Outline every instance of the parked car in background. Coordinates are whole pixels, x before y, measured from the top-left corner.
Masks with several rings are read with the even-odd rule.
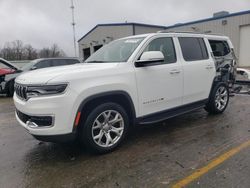
[[[0,94],[7,94],[7,96],[13,96],[14,92],[14,84],[15,78],[24,72],[30,71],[38,69],[53,67],[58,66],[62,66],[76,64],[82,62],[77,58],[45,58],[41,59],[37,59],[30,62],[25,65],[20,69],[3,59],[0,59],[0,87]]]
[[[250,70],[241,68],[237,68],[237,79],[242,80],[250,80]]]
[[[0,76],[13,73],[14,72],[19,69],[14,65],[4,59],[0,58]]]
[[[20,70],[14,65],[4,59],[0,58],[0,94],[4,94],[2,93],[9,95],[9,90],[7,89],[9,86],[9,82],[6,81],[6,76],[7,78],[9,74],[10,75],[18,74],[23,71]],[[14,91],[12,88],[12,92]]]

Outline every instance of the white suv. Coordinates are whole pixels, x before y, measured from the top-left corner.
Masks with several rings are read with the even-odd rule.
[[[51,142],[66,141],[77,138],[94,151],[102,153],[110,151],[117,147],[125,137],[130,127],[136,124],[150,124],[203,107],[210,113],[221,113],[226,109],[229,99],[229,87],[233,82],[235,60],[232,45],[228,37],[211,35],[184,33],[155,33],[128,37],[114,41],[106,45],[90,57],[84,63],[73,65],[32,71],[21,75],[16,79],[14,100],[16,108],[16,117],[20,124],[37,139]]]

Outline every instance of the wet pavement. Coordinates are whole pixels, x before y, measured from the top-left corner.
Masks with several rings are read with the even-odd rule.
[[[36,140],[23,129],[16,121],[14,115],[14,106],[11,98],[0,97],[0,187],[96,187],[170,187],[179,180],[187,176],[198,168],[203,166],[216,157],[222,154],[228,150],[250,139],[250,96],[235,96],[231,101],[227,109],[224,114],[215,116],[209,115],[203,110],[198,110],[188,114],[173,118],[162,123],[154,125],[137,127],[132,130],[127,140],[114,152],[104,155],[94,155],[89,153],[79,145],[75,143],[65,145],[40,142]],[[234,156],[189,185],[188,187],[249,187],[250,167],[250,148],[247,148]]]

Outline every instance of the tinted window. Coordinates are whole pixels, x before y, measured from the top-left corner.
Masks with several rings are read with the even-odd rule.
[[[39,62],[34,65],[34,67],[38,68],[36,69],[44,68],[52,66],[51,61],[49,60],[43,60]]]
[[[66,59],[67,65],[70,65],[80,63],[79,60],[73,59]]]
[[[79,61],[74,59],[55,59],[57,60],[52,60],[52,66],[59,66],[70,65],[74,64],[79,63]]]
[[[166,38],[159,38],[152,40],[146,48],[145,48],[144,52],[147,51],[161,51],[163,54],[165,59],[164,63],[172,63],[176,62],[176,57],[175,50],[172,38],[166,37],[168,38],[164,37]]]
[[[225,41],[209,40],[209,42],[213,52],[213,54],[215,57],[224,56],[230,53],[230,48],[227,42]]]
[[[202,38],[186,37],[179,37],[179,41],[180,43],[183,56],[186,61],[194,61],[199,60],[208,59],[208,55],[207,51],[206,46],[203,39]]]
[[[57,60],[51,60],[52,62],[52,66],[61,66],[66,65],[66,61],[64,59],[61,59]]]

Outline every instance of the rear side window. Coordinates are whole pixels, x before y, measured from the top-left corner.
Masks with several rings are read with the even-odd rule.
[[[74,59],[66,59],[67,65],[70,65],[80,63],[78,60]]]
[[[213,52],[213,55],[216,57],[224,56],[230,53],[230,51],[231,51],[229,46],[227,42],[225,41],[213,40],[209,40],[210,45]]]
[[[192,61],[208,59],[208,54],[205,43],[204,42],[203,38],[189,37],[179,37],[179,40],[183,56],[186,62],[187,61]]]
[[[74,59],[58,59],[56,60],[52,60],[52,66],[59,66],[70,65],[74,64],[79,63],[79,61]]]
[[[149,51],[161,51],[163,53],[164,57],[164,64],[175,63],[176,61],[176,55],[174,45],[172,38],[166,37],[161,37],[163,38],[158,38],[151,41],[145,49],[144,52]]]
[[[52,66],[51,61],[49,60],[43,60],[34,65],[34,67],[36,67],[38,69],[44,68]]]

